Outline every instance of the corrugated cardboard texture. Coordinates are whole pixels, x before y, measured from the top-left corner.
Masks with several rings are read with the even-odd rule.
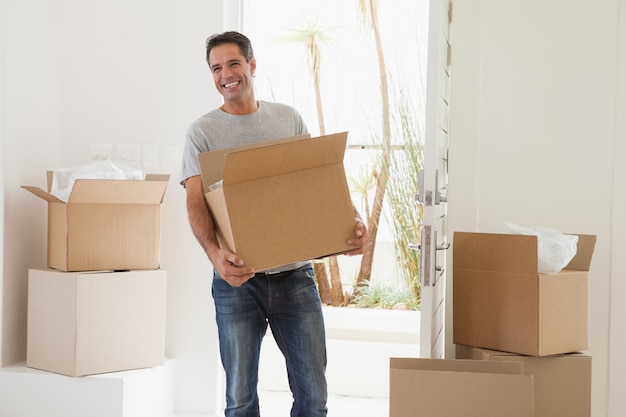
[[[160,208],[170,176],[149,174],[144,181],[130,180],[76,180],[67,204],[47,192],[35,187],[23,186],[29,191],[48,202],[48,266],[63,271],[157,269],[160,264]]]
[[[29,272],[27,345],[27,366],[71,376],[80,376],[163,365],[164,359],[166,284],[166,272],[161,270],[93,273],[79,273],[32,269]]]
[[[223,179],[224,175],[225,156],[229,153],[241,151],[279,144],[298,140],[310,138],[309,134],[260,142],[239,146],[227,148],[210,152],[205,152],[198,155],[199,162],[202,168],[201,171],[204,192],[207,193],[212,185]]]
[[[353,249],[346,241],[354,235],[355,219],[343,164],[347,132],[310,139],[292,138],[273,145],[226,152],[219,151],[219,156],[224,158],[223,187],[206,193],[206,198],[217,227],[217,234],[220,245],[241,256],[246,265],[254,266],[258,270],[266,270],[290,263],[331,255]],[[205,167],[212,159],[207,153],[199,156],[204,177]]]
[[[542,356],[587,350],[588,344],[588,270],[595,241],[595,236],[580,236],[577,254],[569,265],[576,265],[578,270],[568,269],[553,275],[537,273],[537,244],[535,236],[489,234],[455,232],[453,244],[453,323],[454,343],[536,356]]]
[[[535,417],[591,417],[591,381],[592,357],[579,354],[574,354],[543,357],[531,357],[460,345],[456,345],[456,359],[468,359],[496,361],[519,362],[523,364],[524,374],[533,376],[534,386]]]
[[[390,417],[529,417],[533,416],[533,377],[523,375],[522,364],[510,362],[468,361],[431,359],[392,358],[390,368]]]

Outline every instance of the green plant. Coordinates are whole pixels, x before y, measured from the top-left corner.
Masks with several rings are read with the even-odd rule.
[[[399,88],[392,103],[394,107],[391,112],[394,117],[395,130],[403,144],[403,148],[392,153],[392,162],[389,176],[394,179],[388,183],[387,198],[390,210],[389,221],[393,226],[394,230],[396,252],[400,266],[400,271],[404,281],[418,300],[421,293],[419,278],[419,251],[410,248],[411,244],[419,243],[422,220],[422,209],[415,199],[418,192],[418,179],[419,171],[423,166],[424,153],[423,142],[423,135],[419,122],[415,117],[413,101]]]
[[[361,290],[356,293],[352,300],[352,304],[359,308],[373,308],[394,309],[419,310],[420,305],[419,300],[411,290],[407,288],[398,288],[391,286],[387,286],[379,284],[374,285],[369,283],[366,285],[358,284],[362,286]]]

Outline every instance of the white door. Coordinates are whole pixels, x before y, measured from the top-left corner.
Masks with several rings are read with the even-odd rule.
[[[421,307],[420,344],[420,358],[443,358],[445,349],[444,323],[446,283],[446,250],[449,245],[446,228],[447,216],[447,184],[448,122],[450,67],[450,33],[451,9],[449,0],[430,0],[427,78],[424,165],[420,175],[420,187],[418,200],[423,210],[420,250]]]

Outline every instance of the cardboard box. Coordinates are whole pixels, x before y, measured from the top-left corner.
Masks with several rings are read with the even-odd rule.
[[[390,358],[390,417],[529,417],[533,416],[533,376],[523,375],[523,364],[518,362],[453,360],[404,358]]]
[[[595,236],[579,235],[577,253],[570,263],[558,274],[538,274],[537,236],[455,232],[453,244],[453,343],[535,356],[544,356],[581,351],[588,349],[588,272],[595,243]]]
[[[534,388],[534,417],[591,417],[591,383],[592,357],[579,354],[571,354],[546,357],[532,357],[460,345],[456,345],[456,359],[467,359],[497,361],[517,361],[523,364],[524,374],[533,376]]]
[[[314,138],[294,137],[213,152],[200,153],[199,157],[206,199],[215,222],[220,246],[240,255],[246,265],[255,267],[257,271],[268,270],[282,265],[341,253],[354,248],[345,242],[354,235],[355,218],[343,164],[347,132]],[[223,180],[222,187],[211,190],[210,186]]]
[[[27,366],[70,376],[80,376],[157,366],[164,364],[166,283],[166,272],[162,270],[141,271],[80,273],[64,272],[48,269],[30,269],[29,274],[27,332]]]
[[[126,270],[139,269],[158,269],[160,264],[160,208],[168,182],[169,176],[150,174],[144,181],[130,180],[76,179],[67,203],[63,202],[51,194],[37,187],[25,186],[22,187],[48,202],[48,243],[47,266],[63,271]],[[48,172],[48,192],[51,188],[52,172]]]

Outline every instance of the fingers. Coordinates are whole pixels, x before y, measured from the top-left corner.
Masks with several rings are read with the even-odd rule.
[[[243,268],[230,266],[226,268],[223,272],[219,271],[221,277],[230,285],[234,287],[240,287],[246,282],[253,277],[255,273],[254,268],[249,267]]]
[[[224,279],[230,286],[239,287],[254,276],[256,270],[252,267],[244,267],[244,261],[235,254],[222,249],[220,258],[214,262],[214,267],[217,271],[222,279]]]
[[[360,218],[356,218],[355,234],[357,238],[351,238],[346,242],[350,245],[356,246],[356,248],[343,254],[347,256],[352,256],[359,255],[363,253],[363,249],[366,245],[368,240],[367,235],[367,228],[363,222]]]

